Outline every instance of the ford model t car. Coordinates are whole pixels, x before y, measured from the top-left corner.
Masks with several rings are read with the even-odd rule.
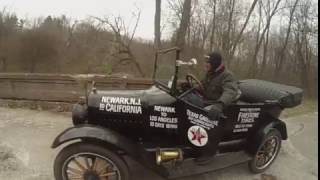
[[[79,103],[74,106],[72,117],[74,126],[67,129],[56,137],[52,145],[52,149],[66,143],[56,158],[54,164],[54,175],[57,180],[81,179],[88,180],[108,180],[113,179],[130,180],[130,163],[127,163],[128,158],[136,161],[165,178],[172,178],[210,171],[225,167],[235,163],[248,162],[250,170],[255,173],[259,173],[267,169],[278,155],[281,145],[281,141],[287,139],[287,131],[285,123],[278,118],[285,108],[289,108],[299,105],[302,100],[302,89],[260,80],[250,79],[238,81],[241,92],[237,100],[223,110],[224,117],[220,119],[213,119],[208,116],[208,112],[204,107],[211,103],[203,99],[196,85],[201,86],[201,82],[190,74],[186,75],[186,80],[189,84],[189,89],[181,89],[178,79],[182,67],[197,64],[197,60],[184,61],[180,60],[178,47],[166,50],[158,51],[155,56],[154,73],[154,85],[148,89],[142,90],[104,90],[93,88],[88,95],[85,103]],[[209,149],[214,156],[212,162],[204,165],[195,164],[194,159],[199,157],[203,148]],[[172,51],[176,51],[176,57],[173,65],[159,61],[158,56]],[[173,68],[172,78],[165,83],[163,78],[158,78],[158,74],[170,74],[169,68]],[[167,68],[162,71],[161,66]]]

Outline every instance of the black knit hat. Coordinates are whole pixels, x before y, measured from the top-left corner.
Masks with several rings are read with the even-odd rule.
[[[213,52],[209,54],[205,57],[207,58],[207,62],[211,64],[213,70],[214,70],[220,66],[222,62],[222,58],[220,53],[218,52]]]

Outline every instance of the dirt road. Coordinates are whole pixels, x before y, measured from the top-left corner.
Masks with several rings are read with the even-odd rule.
[[[55,150],[49,148],[55,136],[66,128],[71,126],[71,121],[70,114],[57,113],[20,109],[0,108],[0,180],[53,180],[52,169],[53,160],[59,149]],[[272,166],[263,174],[254,175],[249,172],[246,164],[237,165],[221,170],[204,174],[178,179],[177,180],[237,180],[256,180],[272,178],[279,180],[314,180],[318,179],[318,165],[317,161],[318,157],[318,121],[318,113],[310,113],[286,119],[289,136],[289,140],[284,142],[278,158]],[[154,180],[163,180],[162,178],[147,170],[137,164],[133,170],[133,179]]]

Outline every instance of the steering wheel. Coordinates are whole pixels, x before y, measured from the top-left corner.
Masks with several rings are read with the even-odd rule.
[[[202,84],[195,76],[191,74],[187,74],[186,77],[187,82],[190,87],[192,88],[197,87],[196,89],[197,89],[200,94],[202,94],[204,91],[203,85]],[[198,86],[193,85],[195,84]]]

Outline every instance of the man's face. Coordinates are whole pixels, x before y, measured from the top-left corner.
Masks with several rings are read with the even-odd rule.
[[[211,69],[212,68],[210,63],[206,62],[205,65],[205,69],[208,73]]]

